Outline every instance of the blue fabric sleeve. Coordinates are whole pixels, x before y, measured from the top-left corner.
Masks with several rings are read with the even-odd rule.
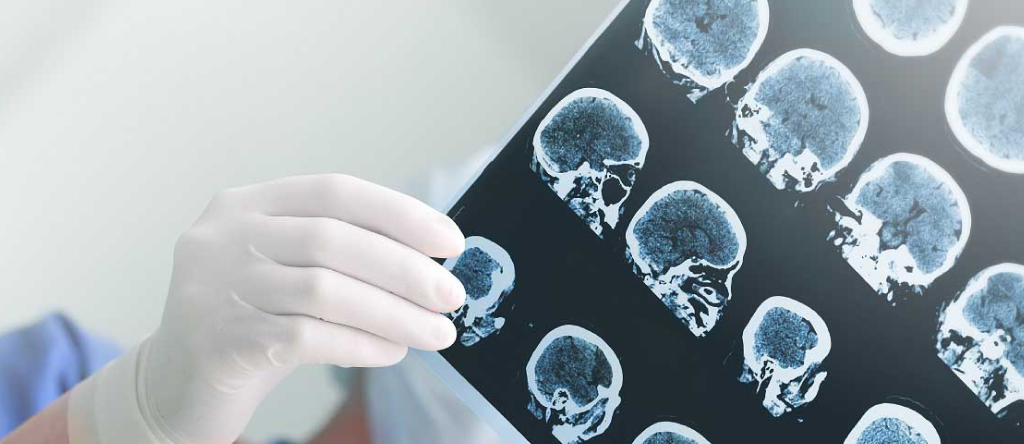
[[[0,336],[0,439],[19,425],[120,354],[120,349],[111,342],[89,335],[69,319],[61,314],[52,314],[32,325],[8,332]]]

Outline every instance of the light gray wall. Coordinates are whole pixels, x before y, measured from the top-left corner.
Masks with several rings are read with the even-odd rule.
[[[53,310],[64,310],[87,327],[127,345],[137,341],[157,325],[169,277],[172,245],[218,189],[294,174],[344,171],[401,189],[421,179],[431,168],[447,165],[503,137],[619,0],[421,1],[363,1],[179,0],[175,1],[23,0],[0,3],[0,228],[0,330],[20,325]],[[273,393],[248,432],[257,441],[273,436],[304,437],[329,415],[340,396],[322,369],[305,369]]]

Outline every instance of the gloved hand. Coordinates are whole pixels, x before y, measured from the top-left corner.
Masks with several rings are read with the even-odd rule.
[[[70,444],[223,444],[235,441],[266,394],[299,364],[316,364],[364,367],[387,366],[401,361],[409,347],[436,351],[452,344],[456,336],[454,325],[439,312],[451,311],[462,305],[466,296],[462,283],[429,257],[457,256],[464,247],[464,237],[450,218],[405,195],[346,175],[296,177],[225,191],[216,196],[194,226],[181,236],[175,249],[173,277],[160,327],[139,346],[72,392],[68,412]]]

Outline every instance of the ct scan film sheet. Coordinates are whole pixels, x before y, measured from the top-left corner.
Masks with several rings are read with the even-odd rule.
[[[787,0],[636,0],[623,4],[449,211],[468,236],[466,253],[444,263],[467,286],[467,304],[452,315],[461,336],[449,351],[423,355],[440,376],[510,442],[565,443],[1005,443],[1024,443],[1024,144],[1024,5],[1009,1]]]

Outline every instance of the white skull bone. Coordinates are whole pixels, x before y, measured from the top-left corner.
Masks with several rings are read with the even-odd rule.
[[[945,113],[953,134],[967,150],[991,167],[1010,173],[1024,174],[1024,106],[1024,88],[1019,80],[1024,76],[1024,26],[1000,26],[987,33],[969,48],[956,65],[946,92],[945,103]]]
[[[543,338],[531,356],[526,368],[528,387],[531,397],[528,408],[536,418],[544,421],[551,427],[553,436],[564,444],[578,444],[603,433],[611,423],[614,412],[620,402],[619,392],[622,386],[622,368],[613,350],[596,334],[575,325],[564,325],[554,329]]]
[[[853,8],[858,21],[866,35],[890,53],[901,56],[924,56],[939,50],[950,40],[959,28],[965,17],[969,0],[934,0],[927,2],[900,0],[853,0]]]
[[[531,167],[552,190],[599,236],[616,226],[622,210],[621,206],[628,196],[644,163],[649,145],[649,138],[646,128],[635,111],[619,98],[606,91],[593,88],[585,88],[572,93],[560,101],[541,122],[534,136]]]
[[[837,228],[829,235],[829,239],[858,274],[879,293],[895,303],[896,290],[925,288],[954,265],[968,240],[972,220],[966,196],[951,176],[935,163],[919,155],[897,153],[876,161],[860,177],[852,192],[842,200],[847,209],[836,213]]]
[[[1024,300],[1024,265],[1004,263],[986,269],[975,276],[958,296],[941,310],[936,348],[939,356],[976,396],[998,416],[1004,417],[1011,405],[1024,405]]]
[[[663,71],[675,81],[687,89],[687,95],[694,103],[710,91],[718,88],[730,81],[751,62],[766,37],[769,24],[769,8],[767,0],[713,0],[705,1],[675,0],[652,0],[646,11],[643,23],[644,34],[638,44],[642,49],[644,44],[649,43],[654,57]]]
[[[847,166],[858,151],[866,135],[869,118],[867,98],[861,85],[847,67],[830,55],[811,49],[798,49],[783,54],[764,69],[737,104],[735,120],[730,135],[734,144],[741,149],[745,157],[759,169],[777,189],[804,192],[813,191],[824,182],[833,180],[836,174]]]
[[[639,209],[626,229],[627,259],[634,271],[660,300],[684,323],[694,335],[700,337],[712,330],[732,296],[732,278],[741,267],[747,241],[745,231],[735,211],[719,196],[696,182],[679,181],[667,185],[655,192]]]
[[[707,439],[689,427],[673,422],[660,422],[652,425],[643,431],[633,442],[633,444],[710,444]]]
[[[895,404],[886,403],[872,406],[861,418],[844,441],[844,444],[941,444],[938,433],[933,425],[919,413],[906,407]]]
[[[756,383],[758,395],[763,396],[762,405],[773,417],[779,417],[814,400],[827,373],[821,370],[820,366],[831,350],[831,338],[827,326],[817,313],[805,305],[790,298],[777,296],[768,299],[761,304],[743,331],[742,341],[744,364],[739,380],[744,383]]]

